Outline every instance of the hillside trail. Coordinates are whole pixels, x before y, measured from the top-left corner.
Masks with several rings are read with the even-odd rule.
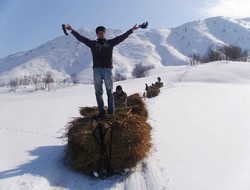
[[[157,148],[153,145],[153,149],[150,153],[148,157],[137,167],[137,171],[134,172],[129,178],[125,180],[124,185],[125,185],[123,189],[130,190],[138,190],[136,189],[143,190],[165,190],[169,189],[170,184],[167,176],[167,172],[164,168],[160,166],[160,161],[157,157],[156,152],[157,154]],[[166,91],[177,86],[181,83],[183,79],[193,67],[185,67],[178,69],[177,67],[173,72],[173,70],[163,75],[161,75],[162,81],[165,84],[161,91]],[[150,118],[150,112],[157,112],[157,110],[149,110],[149,123],[153,123],[153,132],[155,127],[157,129],[157,121],[154,121],[154,118]],[[150,109],[150,105],[154,103],[157,99],[152,98],[145,101]],[[158,141],[153,137],[154,144]],[[161,93],[158,95],[161,96]]]
[[[189,71],[195,68],[195,67],[188,66],[188,67],[183,68],[175,71],[171,73],[168,77],[167,83],[167,87],[172,87],[176,84],[182,83],[183,79],[184,78],[185,78]]]

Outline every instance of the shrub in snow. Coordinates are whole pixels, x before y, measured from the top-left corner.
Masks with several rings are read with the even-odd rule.
[[[143,66],[141,62],[140,64],[136,64],[132,72],[132,75],[137,78],[140,78],[148,76],[148,71],[154,68],[154,67],[153,65]]]
[[[11,89],[11,92],[16,92],[17,87],[18,89],[19,79],[17,78],[13,79],[12,78],[9,82],[9,85]]]

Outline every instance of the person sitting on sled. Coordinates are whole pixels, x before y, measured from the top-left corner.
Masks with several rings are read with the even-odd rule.
[[[122,86],[118,85],[116,88],[116,91],[113,93],[115,106],[116,110],[118,108],[123,108],[127,107],[127,96],[126,92],[123,91]]]

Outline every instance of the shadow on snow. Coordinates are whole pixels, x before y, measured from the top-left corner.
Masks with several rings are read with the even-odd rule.
[[[95,179],[74,171],[69,168],[64,160],[65,158],[64,156],[65,146],[42,146],[44,147],[39,147],[35,149],[28,152],[32,156],[36,158],[27,163],[20,165],[13,169],[2,171],[0,173],[0,179],[5,179],[13,177],[21,176],[27,174],[29,174],[35,177],[41,177],[45,178],[49,182],[50,186],[59,186],[63,188],[72,189],[70,190],[79,189],[97,189],[95,190],[102,189],[108,189],[118,183],[124,180],[125,177],[118,176],[114,176],[110,178],[105,180]]]

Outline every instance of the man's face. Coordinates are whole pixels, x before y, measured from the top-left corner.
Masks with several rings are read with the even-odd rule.
[[[119,89],[115,91],[119,94],[121,94],[122,90],[119,90]]]
[[[97,33],[97,37],[103,39],[105,38],[105,32],[103,31],[98,31]]]

